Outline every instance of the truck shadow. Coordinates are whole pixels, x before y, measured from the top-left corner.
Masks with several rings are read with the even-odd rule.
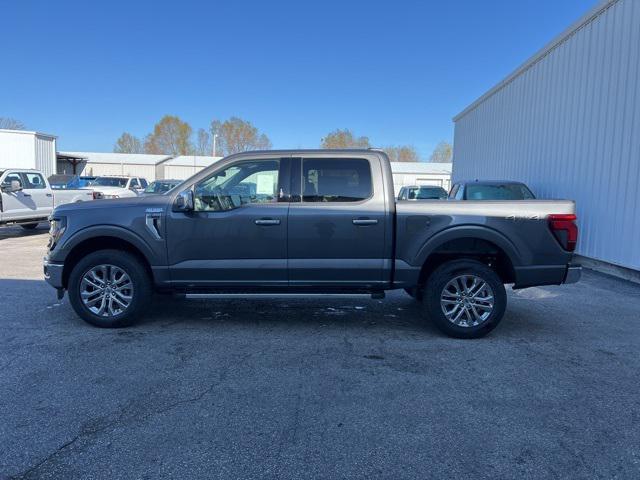
[[[392,293],[384,300],[375,300],[357,297],[336,299],[332,298],[293,299],[289,298],[255,299],[185,300],[170,297],[158,296],[145,319],[141,320],[140,324],[148,324],[159,323],[164,327],[180,324],[256,324],[269,325],[275,327],[281,325],[308,325],[318,327],[337,325],[351,325],[355,328],[381,326],[415,330],[432,330],[430,323],[422,317],[421,306],[405,293]]]
[[[37,225],[39,226],[32,230],[27,230],[19,226],[14,226],[0,227],[0,241],[6,239],[39,236],[48,234],[49,228],[48,223],[44,222]]]

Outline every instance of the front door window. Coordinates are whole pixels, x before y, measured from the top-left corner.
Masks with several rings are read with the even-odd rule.
[[[263,160],[242,162],[229,167],[212,175],[195,186],[195,211],[225,211],[234,209],[246,204],[260,204],[277,203],[281,195],[278,190],[279,172],[279,160]]]

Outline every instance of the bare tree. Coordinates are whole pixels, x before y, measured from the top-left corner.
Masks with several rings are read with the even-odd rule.
[[[217,135],[217,155],[228,155],[240,152],[256,150],[263,150],[270,149],[272,145],[270,140],[264,133],[260,133],[258,129],[249,122],[236,117],[232,117],[223,122],[215,120],[211,123],[211,135]]]
[[[325,136],[321,141],[321,148],[327,149],[332,148],[370,148],[370,143],[369,138],[365,136],[357,137],[348,129],[336,129]]]
[[[146,137],[144,147],[146,152],[152,154],[179,155],[187,155],[193,153],[193,147],[191,142],[192,128],[187,122],[183,122],[178,116],[165,115],[154,127],[153,132]]]
[[[19,130],[25,130],[26,128],[24,124],[20,121],[13,118],[7,117],[0,117],[0,129]]]
[[[386,147],[383,149],[389,157],[390,161],[395,162],[420,162],[419,156],[415,148],[407,145],[408,146],[398,146],[396,147],[392,146]]]
[[[435,148],[429,159],[430,162],[439,163],[451,163],[453,154],[453,147],[450,143],[445,141],[441,141]]]
[[[211,143],[210,139],[210,135],[204,128],[199,128],[197,134],[195,150],[197,155],[207,156],[212,155]]]
[[[142,141],[138,138],[128,132],[124,132],[117,140],[115,144],[113,149],[114,153],[129,153],[138,154],[144,152]]]

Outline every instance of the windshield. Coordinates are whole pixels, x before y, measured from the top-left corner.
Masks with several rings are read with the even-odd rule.
[[[181,182],[156,181],[150,183],[144,191],[144,193],[152,193],[159,194],[166,193]]]
[[[125,188],[127,184],[128,178],[112,177],[98,177],[90,184],[93,186],[104,186]]]
[[[511,184],[506,183],[502,184],[468,184],[466,190],[466,200],[526,200],[535,199],[533,194],[524,184]]]
[[[428,199],[442,199],[447,198],[447,192],[443,188],[439,187],[421,187],[417,188],[410,189],[408,198],[411,199],[425,200]]]

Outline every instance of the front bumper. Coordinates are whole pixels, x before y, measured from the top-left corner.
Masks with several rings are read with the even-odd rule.
[[[568,265],[565,277],[563,284],[569,284],[576,283],[580,280],[582,271],[582,267],[578,265]]]
[[[57,289],[64,289],[63,280],[63,272],[64,264],[50,263],[46,257],[43,262],[44,276],[46,281],[52,286]]]

